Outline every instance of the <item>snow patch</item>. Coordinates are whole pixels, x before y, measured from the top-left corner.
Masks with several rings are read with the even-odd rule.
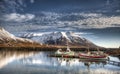
[[[16,40],[15,36],[12,34],[11,34],[4,29],[2,27],[0,30],[0,38],[3,39],[11,39]]]
[[[16,41],[29,42],[33,43],[34,41],[27,39],[17,37],[5,30],[6,29],[0,28],[0,39],[2,42],[7,41]]]
[[[70,40],[66,34],[65,32],[61,32],[62,36],[63,35],[69,42]]]

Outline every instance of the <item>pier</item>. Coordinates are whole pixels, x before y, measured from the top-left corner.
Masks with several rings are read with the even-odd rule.
[[[115,66],[119,66],[120,68],[120,62],[110,60],[109,62],[108,60],[108,64],[115,65]]]

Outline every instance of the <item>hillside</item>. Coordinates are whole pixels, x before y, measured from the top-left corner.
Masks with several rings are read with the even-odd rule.
[[[2,47],[6,46],[4,47],[11,47],[9,46],[13,47],[20,46],[18,47],[24,46],[22,47],[26,46],[30,46],[33,45],[31,46],[36,45],[41,45],[41,44],[36,42],[29,39],[21,38],[15,36],[7,31],[3,28],[0,27],[0,46]]]

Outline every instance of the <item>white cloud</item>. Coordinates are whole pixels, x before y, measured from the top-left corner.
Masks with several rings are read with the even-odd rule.
[[[7,21],[20,22],[24,22],[32,19],[36,16],[32,14],[22,14],[14,13],[10,13],[12,14],[8,14],[4,15],[5,20],[4,18],[4,20]]]
[[[34,0],[30,0],[31,3],[34,3]]]
[[[120,12],[120,10],[116,10],[116,12]]]
[[[115,27],[114,23],[115,24],[117,24],[117,26],[120,26],[120,20],[119,22],[120,18],[119,16],[105,17],[104,16],[97,18],[93,18],[93,17],[81,20],[72,22],[69,24],[77,24],[79,27],[81,25],[82,27],[82,24],[86,24],[86,27],[91,28],[89,27],[93,28],[92,27],[98,28],[111,27]]]
[[[60,15],[62,14],[59,15],[61,16],[57,15],[61,18],[62,16],[64,20],[64,16],[68,15],[67,16],[73,15],[76,16],[82,16],[86,18],[82,19],[81,18],[77,20],[74,20],[72,21],[68,19],[69,20],[62,21],[58,19],[57,18],[56,23],[59,25],[63,25],[71,27],[82,28],[98,28],[113,27],[120,27],[120,23],[119,19],[120,21],[120,16],[106,16],[101,14],[93,13],[74,13],[70,14],[69,15],[67,14]],[[72,18],[74,17],[70,17],[68,18]]]
[[[90,17],[101,17],[102,15],[102,14],[90,13],[86,14],[88,13],[81,13],[76,15],[81,15],[81,16],[89,18]]]
[[[114,27],[120,27],[120,23],[119,19],[120,21],[120,16],[112,16],[114,15],[108,16],[104,15],[99,13],[100,14],[96,13],[79,13],[63,14],[59,13],[58,15],[58,13],[44,12],[42,13],[46,15],[43,17],[39,17],[35,18],[40,24],[41,26],[41,24],[44,25],[48,25],[52,27],[52,26],[59,27],[59,29],[62,28],[66,29],[67,27],[67,29],[70,28],[71,30],[77,28],[99,28]],[[73,20],[76,19],[78,20]],[[47,23],[42,23],[45,22]]]

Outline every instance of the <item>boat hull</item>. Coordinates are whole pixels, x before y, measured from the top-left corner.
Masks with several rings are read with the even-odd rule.
[[[80,59],[84,59],[93,60],[107,60],[108,58],[108,56],[104,55],[95,55],[97,56],[93,55],[84,55],[80,54],[78,55]]]
[[[82,56],[74,55],[66,55],[60,54],[56,54],[54,55],[49,55],[49,57],[55,57],[68,58],[77,58],[83,60],[90,60],[88,61],[92,60],[90,61],[95,60],[109,60],[109,58],[107,57],[101,57],[97,58],[99,57],[93,57],[95,58],[91,57]]]

